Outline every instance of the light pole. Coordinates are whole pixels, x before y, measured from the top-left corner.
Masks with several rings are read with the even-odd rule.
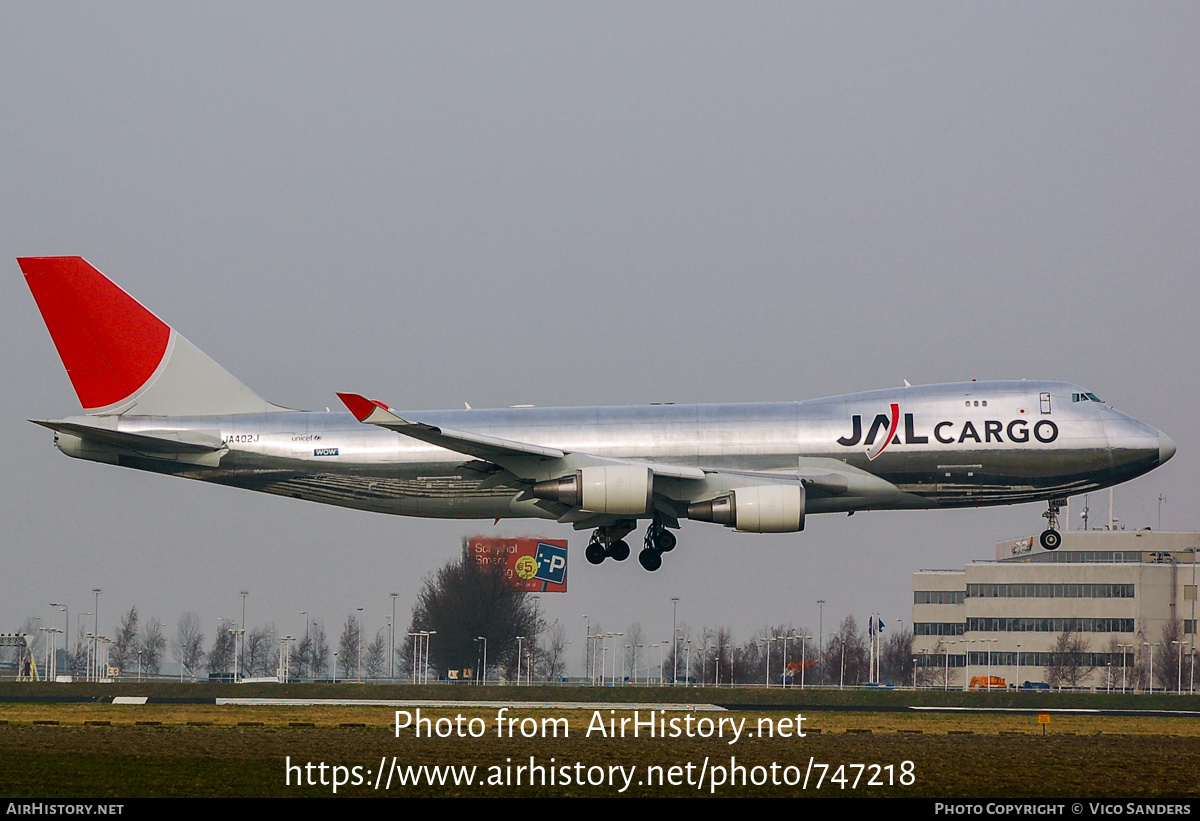
[[[65,613],[64,632],[64,660],[66,661],[69,656],[69,609],[66,604],[51,603],[50,606],[62,609]],[[78,671],[71,670],[73,674]],[[55,658],[55,669],[57,667]]]
[[[1192,627],[1189,642],[1190,664],[1189,694],[1194,694],[1195,646],[1195,638],[1197,630],[1196,613],[1196,601],[1198,593],[1196,578],[1196,555],[1200,548],[1194,547],[1185,548],[1185,553],[1190,553],[1192,557],[1191,623]]]
[[[408,632],[407,634],[412,640],[412,662],[410,672],[410,676],[412,683],[416,684],[418,675],[420,652],[420,632]]]
[[[521,655],[522,642],[525,637],[523,636],[518,636],[516,637],[518,645],[517,660],[516,682],[518,687],[520,685]]]
[[[806,641],[811,639],[812,637],[808,635],[803,635],[798,637],[802,643],[802,654],[801,677],[801,690],[805,688],[806,656]]]
[[[944,691],[948,691],[949,679],[949,653],[951,644],[952,645],[956,643],[953,641],[944,641],[943,645],[945,649],[945,664],[944,687]]]
[[[820,598],[817,602],[819,608],[819,642],[818,653],[822,654],[821,673],[820,683],[824,685],[824,675],[823,652],[824,648],[823,637],[823,607],[826,601]]]
[[[246,590],[240,590],[239,593],[242,599],[241,634],[235,634],[235,682],[240,680],[242,673],[242,656],[244,652],[244,641],[246,622],[245,616],[246,604],[246,599],[250,591]],[[238,652],[238,638],[241,638],[242,652]]]
[[[594,678],[591,661],[592,646],[590,628],[590,620],[588,614],[582,614],[582,617],[585,621],[585,666],[587,674],[593,685],[594,683]]]
[[[98,596],[102,592],[102,588],[96,587],[93,591],[95,598],[95,604],[93,613],[94,617],[94,626],[92,643],[93,643],[93,667],[98,674],[98,648],[95,637],[99,635],[98,630]]]
[[[672,685],[676,686],[678,674],[677,653],[677,606],[680,600],[679,597],[672,597],[671,600],[673,609],[672,624],[672,646],[673,668],[673,676]]]
[[[965,658],[964,677],[964,685],[963,689],[965,693],[970,690],[969,652],[970,652],[969,645],[974,640],[969,640],[963,639],[962,642],[964,645]]]
[[[389,594],[392,601],[392,618],[389,633],[390,648],[389,657],[389,679],[394,682],[395,678],[395,636],[396,604],[398,593],[394,592]]]
[[[845,657],[845,637],[840,637],[841,651],[840,677],[839,680],[839,689],[844,689]]]
[[[987,639],[988,646],[987,655],[987,689],[991,690],[991,661],[992,649],[995,639]]]
[[[356,679],[358,683],[362,683],[362,661],[363,639],[363,629],[362,616],[364,609],[363,607],[357,607],[356,610],[360,614],[357,620],[357,630],[358,638],[357,642],[358,648],[358,654],[356,674]]]
[[[486,637],[481,636],[476,638],[476,641],[482,642],[482,657],[483,661],[481,669],[482,677],[482,685],[486,686],[486,653],[487,641]]]
[[[1182,640],[1176,641],[1174,640],[1170,643],[1179,645],[1177,671],[1177,694],[1181,693],[1182,656],[1182,650],[1183,644]]]
[[[617,652],[620,645],[619,642],[615,644],[614,649],[612,671],[613,684],[616,685],[617,681],[616,671],[617,667]],[[621,633],[614,633],[612,637],[617,638],[623,637],[624,633],[620,632]]]

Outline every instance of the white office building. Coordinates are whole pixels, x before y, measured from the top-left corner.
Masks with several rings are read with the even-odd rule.
[[[1052,552],[1041,549],[1036,535],[997,543],[994,561],[976,561],[959,570],[922,570],[913,574],[914,655],[917,659],[918,679],[927,685],[961,689],[978,677],[1003,678],[1007,687],[1027,682],[1106,689],[1183,689],[1186,693],[1194,685],[1197,558],[1200,532],[1155,532],[1148,530],[1132,531],[1063,531],[1062,547]]]

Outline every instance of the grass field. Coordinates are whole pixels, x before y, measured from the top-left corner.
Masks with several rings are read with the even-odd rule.
[[[337,795],[405,796],[816,795],[908,796],[942,798],[1159,798],[1200,796],[1195,770],[1200,758],[1200,719],[1162,716],[1053,715],[1047,736],[1042,737],[1035,713],[885,713],[890,708],[932,697],[971,706],[998,706],[1015,695],[1019,706],[1188,710],[1200,699],[1072,695],[900,693],[661,689],[386,687],[266,687],[264,692],[233,686],[72,686],[0,685],[0,698],[43,696],[108,699],[117,692],[164,697],[402,698],[511,701],[716,702],[757,705],[728,712],[672,712],[663,717],[743,721],[741,737],[732,743],[726,723],[724,738],[632,736],[608,738],[595,731],[595,709],[510,709],[506,716],[566,719],[555,737],[522,738],[516,724],[511,737],[496,737],[496,707],[422,708],[423,718],[464,718],[462,736],[418,738],[407,728],[396,736],[393,708],[357,706],[219,706],[211,704],[163,703],[127,706],[103,702],[0,702],[0,788],[6,798],[120,798],[174,796],[332,796],[333,766],[342,767]],[[398,784],[399,776],[421,766],[476,767],[470,787],[441,772],[447,784]],[[757,730],[803,713],[806,737],[761,737]],[[393,777],[391,789],[375,789],[375,782],[381,768]],[[602,721],[631,717],[631,713],[600,708]],[[464,721],[474,717],[480,737],[470,738]],[[544,770],[519,771],[532,758]],[[326,785],[296,782],[320,779],[323,761]]]

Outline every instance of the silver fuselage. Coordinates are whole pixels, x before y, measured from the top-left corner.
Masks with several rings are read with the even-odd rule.
[[[707,473],[703,482],[654,477],[654,494],[683,504],[710,497],[744,482],[738,474],[777,475],[781,480],[810,474],[840,477],[845,487],[830,492],[815,484],[808,494],[808,513],[995,505],[1061,498],[1117,484],[1146,473],[1170,457],[1175,447],[1160,431],[1087,396],[1081,387],[1059,382],[1006,381],[944,384],[873,391],[805,401],[774,403],[419,411],[401,414],[428,424],[595,456],[701,468]],[[60,448],[70,455],[329,504],[400,515],[467,519],[521,517],[558,518],[558,514],[521,495],[519,487],[483,482],[468,456],[358,421],[349,412],[292,412],[198,418],[113,416],[110,423],[123,432],[201,431],[219,436],[224,448],[205,460],[167,459],[114,445],[86,444],[64,433],[57,437]]]

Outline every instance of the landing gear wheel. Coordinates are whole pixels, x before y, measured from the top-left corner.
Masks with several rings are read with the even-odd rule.
[[[654,536],[654,546],[660,552],[670,552],[676,547],[677,539],[673,533],[666,529],[662,529]]]
[[[591,541],[588,545],[585,551],[585,556],[588,562],[594,565],[599,565],[606,559],[606,552],[603,546],[597,541]]]
[[[656,550],[650,549],[644,549],[639,554],[638,559],[643,568],[648,571],[653,572],[659,569],[662,564],[662,558],[661,553]]]
[[[617,561],[625,561],[629,556],[631,551],[628,543],[623,540],[617,540],[609,544],[606,552],[607,556],[612,558]]]
[[[1047,529],[1040,534],[1040,543],[1043,548],[1048,551],[1056,550],[1061,544],[1062,537],[1058,531],[1053,529]]]

